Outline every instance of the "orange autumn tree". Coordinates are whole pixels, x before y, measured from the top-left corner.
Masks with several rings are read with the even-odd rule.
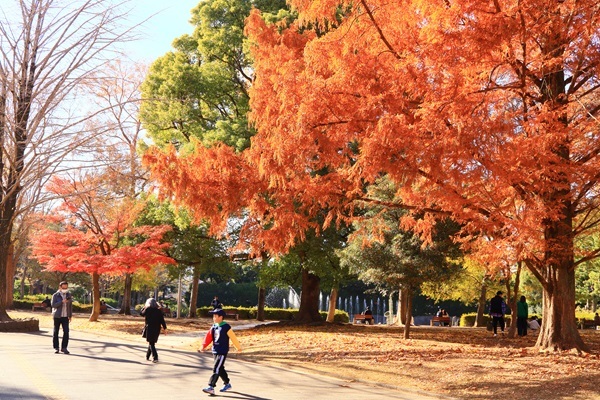
[[[147,270],[160,263],[175,263],[163,252],[171,245],[163,241],[164,234],[172,228],[168,226],[136,226],[135,221],[144,204],[126,199],[109,198],[100,184],[103,181],[93,177],[77,180],[54,177],[48,189],[62,199],[61,205],[56,209],[54,214],[45,216],[32,238],[32,254],[48,271],[75,272],[85,272],[91,275],[93,291],[93,308],[89,321],[97,321],[100,311],[100,292],[99,279],[101,274],[122,275],[127,273],[132,274],[140,268]]]
[[[249,149],[238,155],[228,148],[200,149],[193,155],[180,159],[175,152],[152,152],[147,159],[167,189],[196,212],[217,221],[244,208],[251,236],[272,249],[285,249],[311,227],[317,212],[328,210],[325,226],[339,219],[352,218],[355,208],[377,201],[366,196],[365,188],[384,174],[398,184],[397,200],[386,205],[425,213],[426,218],[418,224],[408,216],[402,223],[427,237],[436,214],[450,215],[463,226],[463,237],[493,237],[499,249],[511,249],[511,257],[523,261],[544,287],[544,321],[537,345],[541,350],[586,349],[575,324],[575,267],[599,255],[600,249],[579,250],[574,241],[580,235],[593,233],[600,225],[599,201],[600,179],[600,126],[597,119],[600,108],[598,73],[600,58],[598,30],[600,16],[595,2],[584,0],[541,0],[501,1],[458,0],[385,2],[377,0],[367,2],[290,0],[299,15],[298,22],[285,26],[267,25],[256,11],[247,22],[256,76],[251,89],[251,118],[258,131]],[[506,256],[498,251],[498,261]]]

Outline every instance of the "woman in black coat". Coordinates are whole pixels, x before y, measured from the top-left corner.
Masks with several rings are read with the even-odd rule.
[[[158,363],[158,355],[154,344],[158,341],[162,325],[166,334],[167,326],[162,311],[158,306],[158,304],[154,298],[149,298],[146,302],[144,308],[141,310],[140,314],[145,317],[145,325],[143,335],[149,344],[146,355],[146,359],[149,360],[151,354],[153,357],[153,362]]]

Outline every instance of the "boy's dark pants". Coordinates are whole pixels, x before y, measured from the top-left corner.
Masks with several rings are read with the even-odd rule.
[[[230,380],[229,380],[227,372],[225,370],[224,365],[227,355],[215,354],[214,356],[214,360],[213,373],[209,381],[209,386],[214,387],[216,386],[219,376],[223,380],[224,384],[228,384]]]

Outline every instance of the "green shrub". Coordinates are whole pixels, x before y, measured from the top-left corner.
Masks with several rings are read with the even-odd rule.
[[[117,300],[116,300],[112,298],[101,297],[100,299],[101,301],[103,300],[106,304],[112,306],[110,307],[118,308],[119,305]]]
[[[38,303],[42,301],[44,299],[38,300],[33,300],[26,299],[22,300],[13,300],[13,308],[16,309],[27,310],[31,310],[34,303]]]
[[[32,309],[34,303],[39,303],[45,299],[45,295],[41,295],[44,296],[40,299],[13,300],[13,305],[14,309],[28,310]],[[92,308],[92,304],[81,304],[75,300],[73,303],[73,312],[82,313],[89,312],[91,313]]]
[[[265,307],[265,319],[270,320],[289,321],[293,321],[298,313],[299,309],[286,309]],[[257,307],[224,307],[224,311],[232,310],[236,310],[238,314],[239,319],[255,319],[257,315]],[[334,317],[334,322],[343,323],[348,323],[350,319],[347,312],[340,310],[336,310]],[[197,309],[197,316],[207,318],[211,317],[209,311],[213,309],[210,307],[201,307]],[[328,312],[320,312],[320,313],[325,321]]]
[[[91,304],[82,304],[78,303],[80,302],[74,301],[72,305],[72,310],[73,312],[82,313],[91,313],[92,311],[93,305]]]
[[[575,312],[576,318],[579,322],[580,321],[584,319],[589,320],[594,320],[595,314],[594,312],[585,310],[576,310],[576,314]]]
[[[209,306],[214,296],[217,295],[222,303],[226,306],[237,307],[235,306],[244,307],[256,306],[258,294],[258,289],[255,283],[241,283],[235,284],[227,282],[217,284],[209,283],[200,283],[197,300],[196,305],[202,307]]]
[[[464,313],[466,314],[462,314],[460,319],[459,326],[466,327],[473,327],[475,322],[476,317],[477,313]],[[492,319],[488,314],[484,314],[483,318],[485,326],[486,325],[487,325],[489,321],[493,320]],[[505,321],[507,325],[510,325],[511,317],[510,315],[505,315]]]
[[[334,318],[334,323],[349,323],[349,314],[345,311],[336,309],[335,311]],[[327,314],[329,314],[325,311],[320,311],[321,315],[322,315],[324,320],[327,318]]]

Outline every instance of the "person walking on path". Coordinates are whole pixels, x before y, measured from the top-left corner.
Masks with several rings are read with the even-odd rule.
[[[213,316],[214,323],[206,335],[201,351],[205,351],[212,342],[212,352],[214,356],[214,361],[213,372],[209,380],[208,387],[204,388],[203,392],[213,395],[215,394],[215,387],[219,377],[223,380],[224,385],[220,392],[226,392],[232,388],[228,375],[225,369],[224,364],[228,354],[231,341],[239,353],[242,348],[230,325],[223,320],[226,315],[224,310],[220,309],[216,309],[210,312]]]
[[[167,327],[163,314],[154,298],[149,298],[146,302],[144,307],[141,311],[140,314],[145,317],[145,325],[142,336],[145,337],[148,343],[148,347],[146,355],[146,360],[150,361],[150,356],[152,355],[154,364],[158,362],[158,354],[155,345],[158,340],[162,326],[163,327],[166,335]]]
[[[502,296],[503,292],[498,290],[495,297],[491,299],[490,304],[490,315],[493,320],[493,336],[496,337],[497,335],[497,328],[499,324],[501,330],[503,336],[504,334],[505,322],[504,317],[506,310],[506,304]]]
[[[59,353],[59,330],[62,325],[63,334],[60,349],[64,354],[71,354],[68,350],[69,336],[69,326],[72,316],[72,298],[71,294],[68,290],[68,284],[65,280],[59,283],[59,290],[53,294],[51,302],[52,310],[52,316],[54,321],[53,338],[53,346],[55,353]]]
[[[527,336],[528,316],[528,306],[525,296],[521,296],[520,300],[517,304],[517,328],[519,336]]]
[[[223,308],[222,304],[219,299],[218,296],[214,296],[213,300],[211,301],[211,305],[214,311],[216,309],[221,309]]]

